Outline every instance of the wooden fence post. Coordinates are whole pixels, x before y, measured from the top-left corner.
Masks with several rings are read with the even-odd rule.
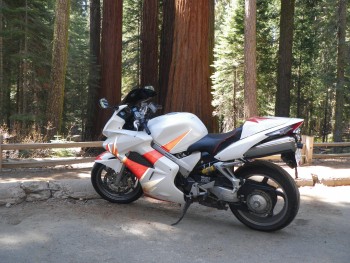
[[[303,135],[302,138],[302,142],[306,145],[304,146],[305,152],[305,161],[307,164],[311,164],[312,163],[313,155],[313,150],[314,138],[313,136],[309,136]]]

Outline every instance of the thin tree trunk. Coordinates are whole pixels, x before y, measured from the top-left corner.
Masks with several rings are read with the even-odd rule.
[[[28,0],[26,0],[25,3],[25,22],[24,27],[25,25],[24,45],[22,64],[22,71],[23,69],[22,76],[22,93],[23,91],[22,98],[22,107],[21,112],[24,114],[28,113],[28,101],[30,101],[29,94],[29,73],[28,52],[28,4]]]
[[[62,121],[64,97],[64,93],[66,69],[67,62],[68,48],[68,30],[69,24],[70,4],[70,0],[57,0],[56,4],[54,33],[53,44],[52,64],[51,75],[51,84],[52,86],[49,92],[47,111],[47,121],[52,125],[53,129],[47,133],[50,137],[56,132],[60,133]]]
[[[344,98],[345,79],[346,57],[346,48],[347,50],[346,41],[346,0],[339,0],[338,5],[338,14],[339,18],[338,25],[338,44],[337,67],[337,74],[336,97],[335,119],[334,136],[334,142],[342,142],[343,124]]]
[[[115,105],[119,103],[121,98],[121,70],[122,38],[122,16],[123,0],[118,0],[112,1],[108,0],[104,0],[103,5],[102,37],[101,44],[101,86],[97,95],[101,98],[104,97],[109,101],[111,105]],[[100,135],[102,130],[110,116],[110,112],[105,110],[99,109],[98,112],[98,116],[96,124],[96,129]]]
[[[158,87],[158,0],[144,0],[143,3],[142,21],[141,34],[141,86],[152,85],[157,91]]]
[[[275,112],[276,116],[284,116],[288,117],[290,113],[290,101],[291,79],[292,75],[291,71],[292,65],[292,56],[293,34],[294,15],[295,5],[295,0],[281,0],[280,28],[280,35],[278,57],[277,82],[277,90],[276,97]]]
[[[244,68],[244,97],[245,117],[247,118],[258,115],[257,104],[256,71],[256,0],[245,0],[245,17],[244,36],[245,34],[244,43],[244,61],[245,59]]]
[[[84,140],[92,140],[98,138],[99,132],[95,130],[96,116],[97,112],[98,94],[98,90],[100,86],[100,52],[101,18],[101,9],[100,0],[91,0],[90,5],[90,65],[89,71],[88,90],[88,98],[86,119],[86,123],[84,131]]]

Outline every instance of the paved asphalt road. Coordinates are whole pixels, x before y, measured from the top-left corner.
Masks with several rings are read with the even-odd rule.
[[[184,220],[178,226],[169,225],[176,221],[180,214],[180,208],[176,205],[143,198],[130,205],[114,205],[102,200],[81,201],[49,199],[47,202],[25,203],[8,208],[0,207],[0,263],[77,262],[174,262],[178,263],[187,262],[309,262],[350,262],[350,186],[332,188],[323,186],[317,186],[313,188],[305,187],[300,188],[301,196],[301,207],[296,219],[286,229],[273,233],[264,233],[250,230],[237,221],[229,211],[221,211],[196,205],[191,206]]]

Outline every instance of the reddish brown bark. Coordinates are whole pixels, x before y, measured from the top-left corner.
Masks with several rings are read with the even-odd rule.
[[[100,45],[101,23],[101,11],[100,0],[91,0],[90,3],[90,57],[89,80],[87,112],[85,128],[84,135],[84,140],[94,140],[98,138],[100,131],[95,129],[97,116],[96,116],[98,104],[98,96],[97,92],[100,85]]]
[[[143,3],[143,12],[141,34],[141,86],[152,85],[157,91],[158,87],[158,0],[145,0]]]
[[[211,97],[210,66],[212,57],[213,19],[213,1],[203,1],[175,0],[174,5],[174,17],[173,32],[167,35],[172,37],[172,54],[168,73],[167,86],[167,94],[165,100],[165,112],[178,111],[185,111],[195,113],[205,124],[209,130],[213,130],[214,122],[212,115]],[[168,14],[164,13],[165,18]]]
[[[163,20],[161,38],[160,50],[159,73],[159,78],[158,99],[158,103],[164,106],[167,95],[170,68],[172,55],[173,41],[174,30],[175,16],[175,0],[168,0],[163,2]]]
[[[111,105],[115,105],[119,103],[121,98],[121,62],[122,40],[122,14],[123,0],[117,0],[111,1],[109,0],[104,0],[103,5],[102,37],[101,42],[101,86],[98,93],[100,98],[105,97]],[[101,132],[105,124],[110,117],[111,113],[110,111],[99,109],[98,112],[98,116],[96,124],[97,130]]]

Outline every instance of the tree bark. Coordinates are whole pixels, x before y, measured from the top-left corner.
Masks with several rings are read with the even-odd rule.
[[[57,0],[56,2],[55,21],[53,43],[52,63],[51,76],[51,80],[52,86],[49,92],[47,110],[47,120],[54,128],[48,133],[50,137],[57,132],[59,133],[61,128],[63,110],[64,96],[65,78],[67,61],[68,49],[68,30],[69,24],[70,4],[70,0]]]
[[[334,142],[342,142],[343,126],[343,122],[344,100],[345,76],[346,61],[347,57],[346,46],[346,0],[339,0],[338,5],[338,44],[337,67],[337,73],[336,96],[335,118],[334,137]]]
[[[4,110],[3,106],[5,101],[5,92],[4,79],[3,56],[3,38],[1,34],[0,37],[0,123],[2,123],[5,118],[4,114]],[[3,17],[2,10],[0,13],[0,30],[2,33],[3,27]],[[3,7],[3,0],[0,0],[0,9],[1,11]]]
[[[173,42],[174,31],[175,19],[175,0],[168,0],[163,2],[163,20],[161,37],[160,50],[159,73],[159,80],[158,99],[158,103],[164,107],[165,105],[167,94],[170,68],[172,56]]]
[[[158,0],[144,0],[143,3],[142,21],[141,34],[141,87],[149,85],[153,86],[158,91]]]
[[[280,30],[280,35],[278,57],[277,82],[277,88],[275,110],[275,116],[284,116],[288,117],[290,113],[290,100],[291,80],[292,56],[293,34],[294,15],[295,5],[295,0],[281,0]]]
[[[91,0],[90,5],[90,65],[89,71],[88,90],[88,100],[87,107],[86,122],[84,134],[84,140],[94,140],[98,138],[99,132],[95,129],[96,125],[96,119],[98,98],[97,93],[100,86],[100,55],[101,15],[101,11],[100,0]]]
[[[112,1],[108,0],[104,0],[103,5],[102,37],[101,44],[101,86],[99,90],[98,95],[100,98],[105,97],[111,105],[115,105],[119,103],[121,99],[121,70],[122,38],[122,16],[123,0],[116,0]],[[110,117],[111,112],[100,109],[98,111],[98,117],[96,123],[96,129],[100,135],[105,124]]]
[[[213,5],[213,1],[202,1],[176,0],[174,3],[174,9],[168,8],[169,13],[164,13],[165,19],[168,15],[174,17],[174,23],[168,22],[169,29],[164,27],[163,33],[167,38],[168,42],[172,36],[172,53],[171,58],[167,57],[168,60],[162,62],[171,63],[164,65],[169,76],[163,77],[163,85],[162,89],[167,86],[165,101],[165,112],[178,111],[185,111],[194,113],[203,121],[210,131],[214,130],[214,120],[212,116],[211,95],[210,68],[212,56],[212,39],[214,34],[212,25],[213,21],[212,11]],[[165,32],[171,30],[172,25],[173,32]]]
[[[256,76],[257,78],[256,69],[256,0],[245,0],[245,12],[244,35],[244,61],[245,59],[244,68],[244,97],[245,117],[247,118],[258,115],[257,103],[257,99]]]

